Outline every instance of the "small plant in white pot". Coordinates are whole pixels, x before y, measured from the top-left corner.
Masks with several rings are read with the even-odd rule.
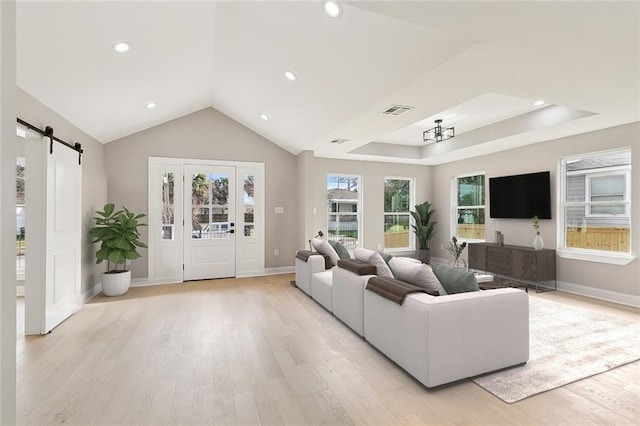
[[[103,211],[97,211],[94,218],[96,224],[90,231],[90,236],[94,238],[93,243],[101,243],[100,249],[96,253],[96,261],[97,265],[107,260],[107,271],[102,274],[102,291],[107,296],[119,296],[124,294],[128,291],[131,280],[131,272],[125,269],[126,262],[141,257],[136,249],[148,247],[140,239],[139,226],[147,226],[137,221],[146,215],[133,213],[124,207],[116,212],[114,204],[108,203],[104,207]],[[122,264],[121,270],[117,267]],[[114,268],[110,269],[113,262]]]

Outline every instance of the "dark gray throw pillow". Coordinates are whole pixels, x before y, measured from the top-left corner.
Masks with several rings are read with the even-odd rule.
[[[476,291],[479,291],[479,289],[475,275],[471,272],[463,269],[453,268],[443,265],[435,263],[431,264],[434,273],[448,294],[452,294]]]
[[[345,246],[340,243],[341,242],[329,240],[329,243],[334,249],[338,255],[340,259],[350,259],[351,257],[348,251]]]

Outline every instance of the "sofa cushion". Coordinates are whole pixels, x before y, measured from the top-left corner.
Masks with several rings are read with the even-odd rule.
[[[373,253],[373,250],[371,250],[364,248],[359,247],[354,250],[354,255],[355,259],[360,261],[369,263],[369,259]]]
[[[337,241],[334,241],[330,240],[329,243],[334,249],[338,255],[340,260],[341,259],[350,259],[351,257],[349,253],[349,252],[344,245]]]
[[[393,256],[389,254],[379,251],[378,252],[381,256],[387,265],[389,265],[390,260],[394,257]]]
[[[339,257],[336,251],[326,240],[318,238],[313,238],[311,241],[312,246],[318,253],[329,256],[332,266],[338,265],[337,264]]]
[[[360,276],[367,275],[375,275],[377,271],[376,266],[365,262],[361,262],[357,260],[349,259],[340,259],[338,262],[338,266]]]
[[[371,255],[369,259],[369,263],[375,266],[377,271],[376,275],[380,277],[387,278],[395,278],[391,270],[380,254],[380,253],[374,251]]]
[[[436,291],[439,295],[444,295],[448,294],[434,273],[428,265],[420,263],[416,263],[407,259],[399,257],[393,257],[390,262],[391,269],[395,278],[406,282],[410,284],[416,285],[427,289],[429,293],[435,294]]]
[[[433,263],[432,265],[433,271],[448,294],[452,294],[468,292],[479,291],[478,284],[474,274],[472,272],[458,268],[452,268],[441,264]]]

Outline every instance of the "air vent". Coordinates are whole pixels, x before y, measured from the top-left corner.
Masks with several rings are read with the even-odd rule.
[[[410,106],[396,105],[392,105],[381,112],[383,113],[381,114],[389,115],[398,116],[404,113],[413,109],[415,108]]]
[[[335,144],[342,144],[348,141],[348,139],[334,139],[333,141],[332,139],[330,143]]]

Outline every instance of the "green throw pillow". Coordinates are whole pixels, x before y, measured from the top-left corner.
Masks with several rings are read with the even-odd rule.
[[[452,294],[476,291],[480,291],[475,277],[475,275],[471,272],[463,269],[453,268],[443,265],[435,263],[431,264],[434,273],[448,294]]]
[[[330,240],[329,243],[334,249],[338,255],[340,259],[350,259],[351,257],[346,247],[339,242]]]

